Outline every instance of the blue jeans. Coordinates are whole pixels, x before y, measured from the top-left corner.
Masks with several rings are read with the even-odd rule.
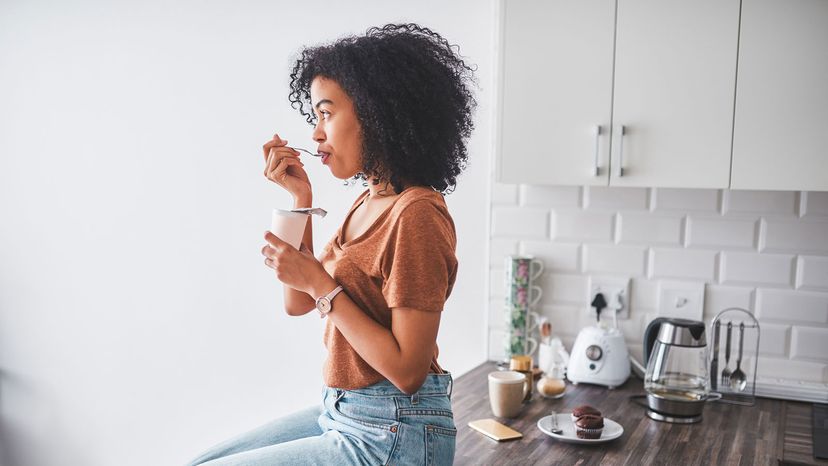
[[[257,466],[285,464],[294,465],[388,465],[451,465],[454,457],[456,432],[450,400],[452,381],[450,374],[429,374],[421,388],[414,395],[406,395],[386,380],[358,390],[325,388],[323,405],[301,411],[277,420],[210,449],[189,464],[210,466],[241,465]]]

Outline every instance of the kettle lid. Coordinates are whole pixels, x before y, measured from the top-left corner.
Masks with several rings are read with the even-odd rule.
[[[657,340],[665,344],[676,346],[689,347],[703,347],[707,345],[705,334],[705,323],[698,321],[685,319],[672,318],[662,321],[658,333]]]

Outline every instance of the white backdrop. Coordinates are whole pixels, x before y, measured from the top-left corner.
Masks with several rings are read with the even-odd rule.
[[[226,2],[137,2],[4,0],[0,5],[0,463],[4,465],[144,465],[181,464],[208,446],[318,400],[321,392],[322,324],[315,315],[289,319],[281,310],[282,289],[259,255],[272,207],[289,207],[290,198],[262,177],[261,145],[276,131],[295,144],[314,147],[307,124],[287,103],[288,70],[297,49],[388,22],[417,21],[442,33],[479,69],[477,129],[470,143],[471,166],[447,200],[458,229],[459,279],[444,314],[439,338],[442,365],[459,375],[485,359],[486,268],[493,69],[493,1]],[[315,204],[332,212],[315,226],[317,250],[330,238],[361,186],[345,187],[312,159],[307,165],[316,191]]]

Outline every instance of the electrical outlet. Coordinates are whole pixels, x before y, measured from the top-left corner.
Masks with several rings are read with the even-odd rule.
[[[705,283],[696,282],[669,281],[659,281],[658,308],[657,306],[659,317],[673,317],[701,321],[703,316],[704,294]]]
[[[607,309],[602,313],[602,317],[611,319],[610,310],[617,310],[617,319],[629,319],[630,298],[629,289],[630,278],[626,277],[590,277],[589,295],[586,302],[590,304],[598,293],[602,293],[607,303]],[[591,307],[587,307],[590,314],[594,316],[595,309]]]

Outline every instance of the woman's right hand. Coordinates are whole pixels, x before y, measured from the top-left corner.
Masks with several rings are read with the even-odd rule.
[[[299,152],[287,147],[288,140],[283,140],[275,133],[273,139],[264,144],[263,151],[266,164],[264,174],[267,178],[288,191],[296,201],[303,199],[310,199],[312,195],[311,185],[307,174],[303,167],[304,165],[299,158]]]

